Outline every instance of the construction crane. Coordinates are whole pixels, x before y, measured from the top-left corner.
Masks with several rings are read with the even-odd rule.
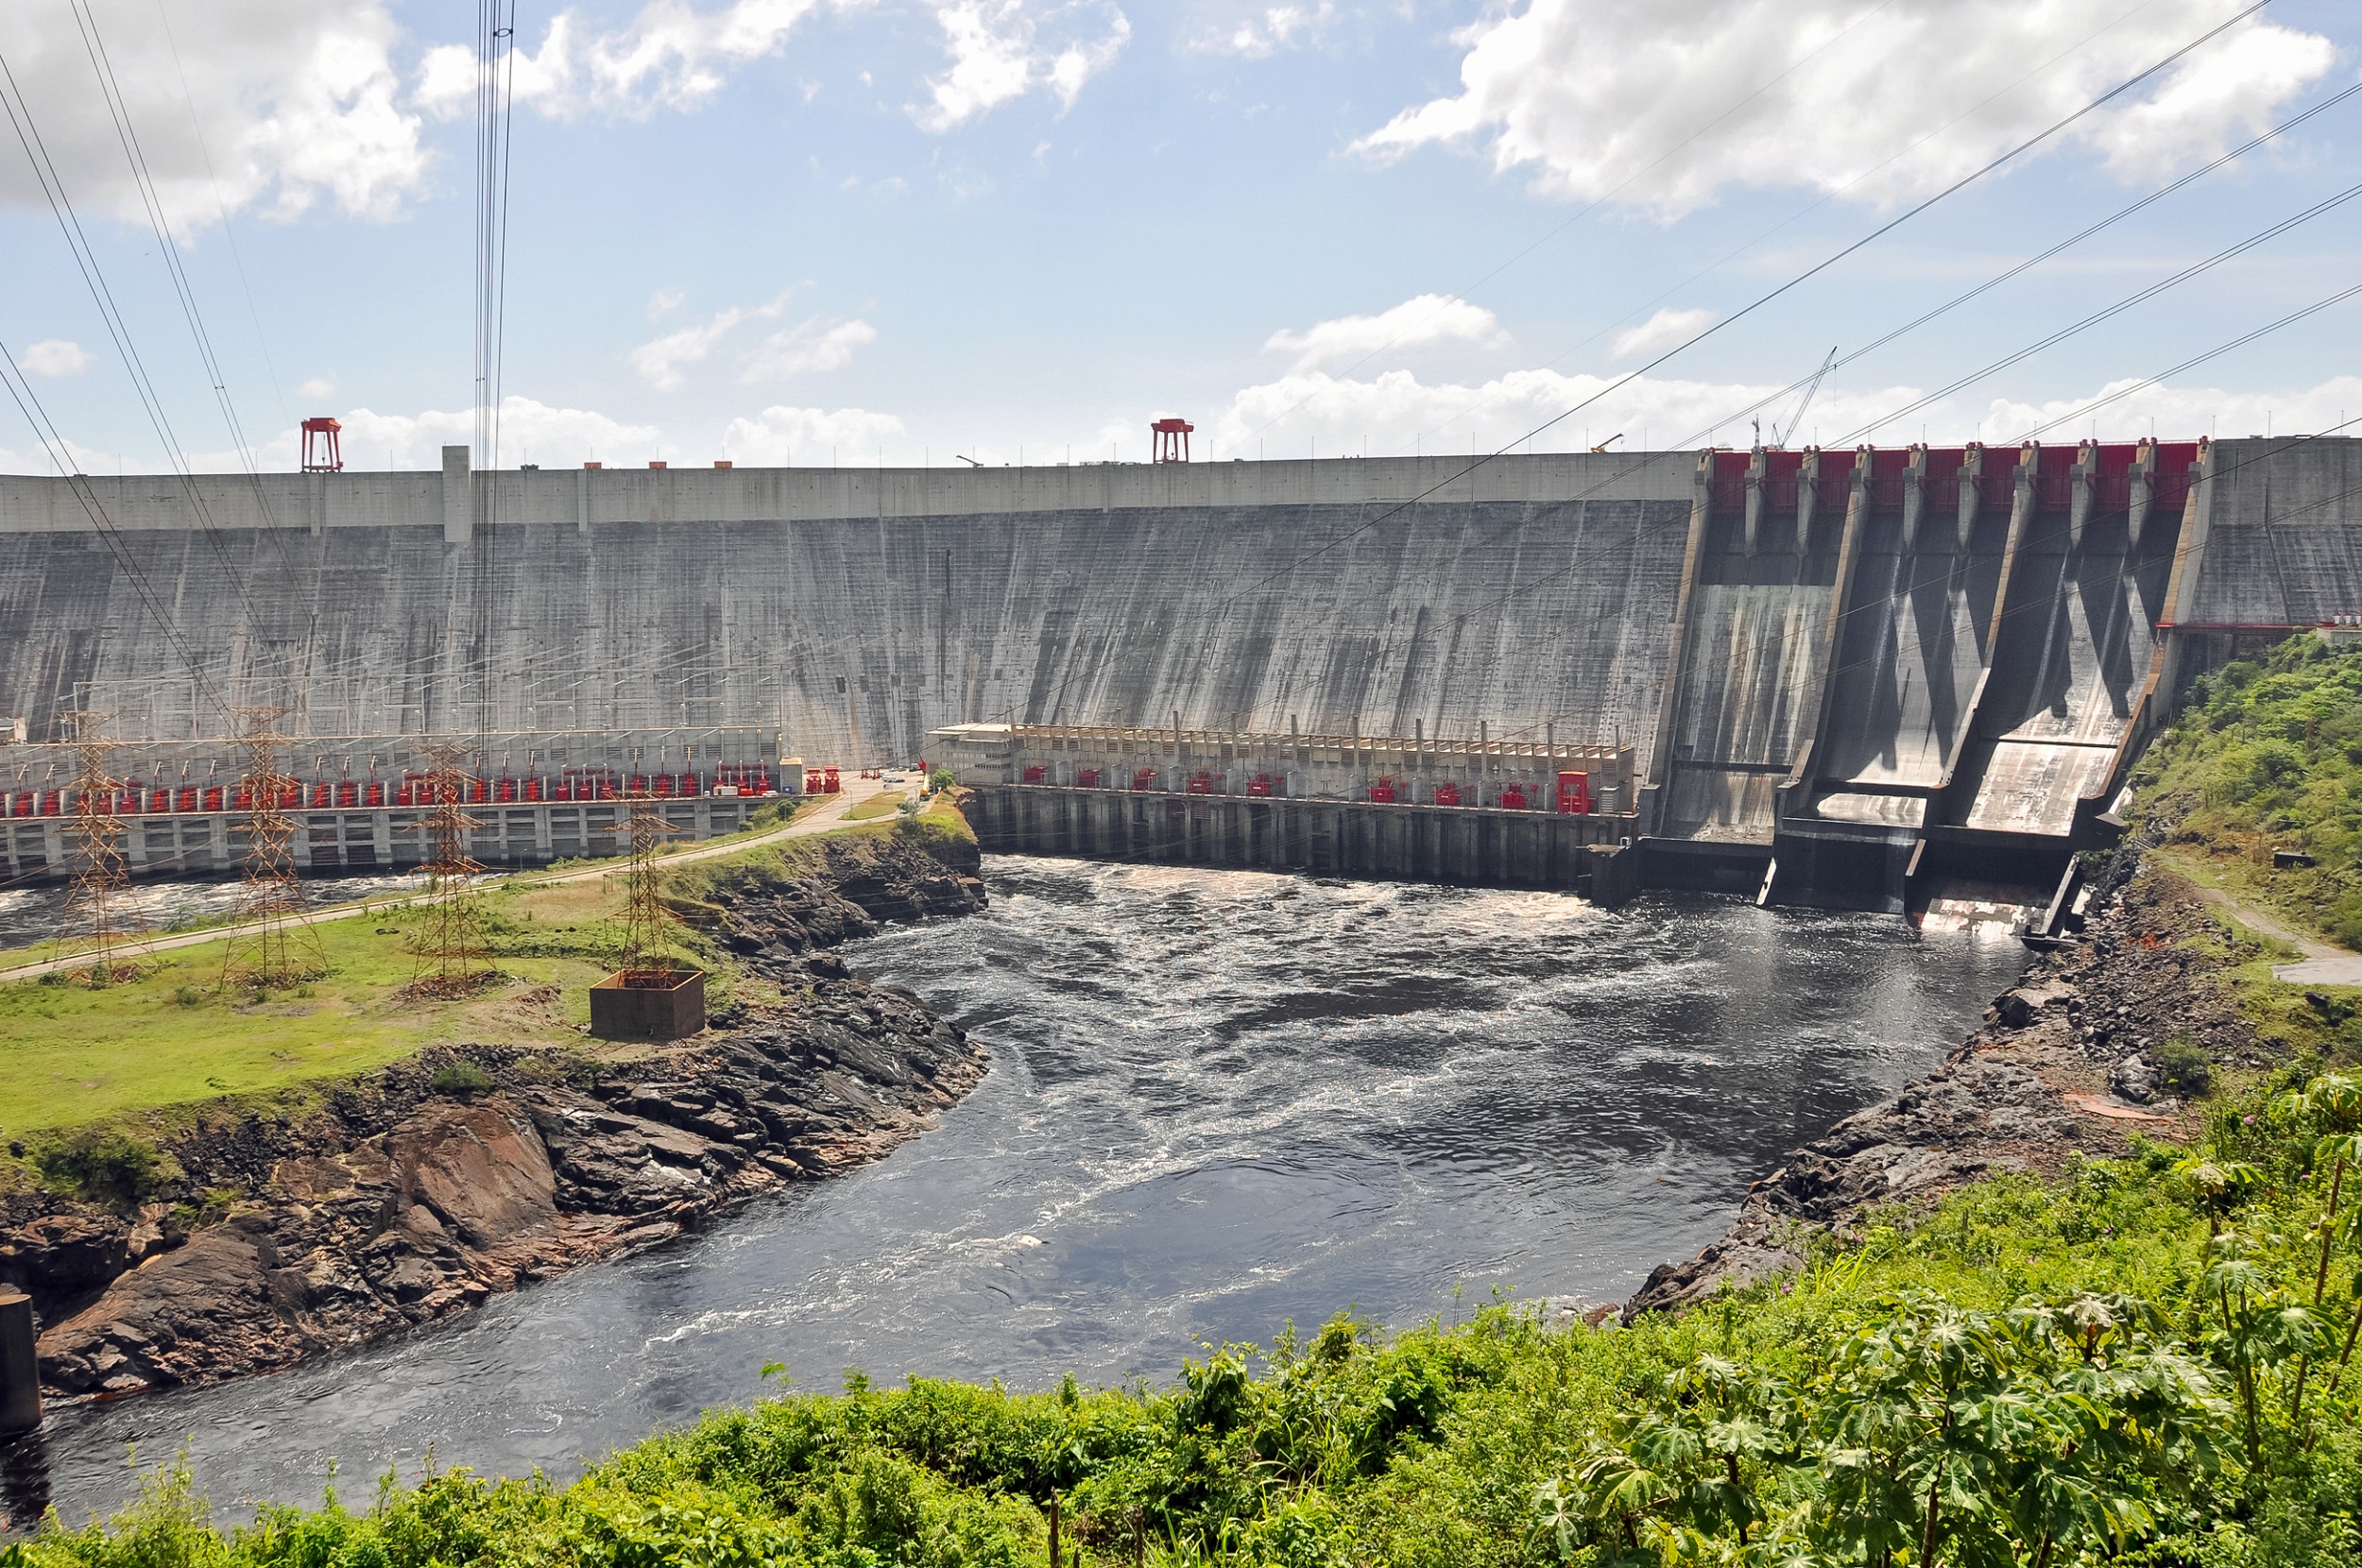
[[[1789,420],[1784,436],[1780,428],[1775,422],[1772,432],[1772,447],[1778,448],[1793,441],[1821,383],[1833,366],[1838,352],[1837,347],[1833,346],[1820,367],[1806,384],[1799,403]]]

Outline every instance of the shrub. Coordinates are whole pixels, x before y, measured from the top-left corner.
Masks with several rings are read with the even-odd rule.
[[[147,1142],[118,1131],[85,1128],[36,1150],[32,1159],[44,1183],[57,1191],[122,1211],[129,1210],[180,1179],[183,1173],[178,1163]]]
[[[471,1094],[488,1090],[492,1087],[492,1079],[481,1066],[473,1063],[461,1061],[448,1064],[436,1069],[430,1082],[431,1088],[436,1092],[464,1098]]]
[[[171,999],[178,1005],[184,1008],[191,1008],[200,1005],[203,999],[203,993],[194,986],[182,985],[175,988]]]
[[[2156,1056],[2162,1081],[2165,1086],[2188,1098],[2199,1098],[2205,1095],[2211,1082],[2211,1062],[2204,1050],[2185,1034],[2178,1034],[2157,1048]]]

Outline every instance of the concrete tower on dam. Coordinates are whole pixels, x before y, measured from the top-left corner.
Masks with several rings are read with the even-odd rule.
[[[121,734],[167,741],[222,734],[221,694],[287,707],[300,731],[319,736],[754,725],[777,729],[785,751],[852,765],[916,758],[936,728],[964,722],[1440,737],[1632,749],[1634,827],[1645,879],[1891,909],[1942,897],[1946,882],[2046,886],[2120,792],[2129,762],[2190,676],[2236,644],[2362,608],[2362,446],[2323,440],[1516,456],[1001,469],[470,470],[465,448],[448,449],[442,472],[0,480],[0,717],[22,717],[32,741],[63,739],[60,714],[81,706],[112,710]]]

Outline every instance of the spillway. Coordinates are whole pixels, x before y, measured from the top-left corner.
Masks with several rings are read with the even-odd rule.
[[[2102,823],[2133,755],[2192,675],[2248,642],[2362,607],[2362,449],[2323,440],[1610,454],[1140,465],[981,469],[471,469],[462,448],[437,472],[0,480],[0,709],[35,741],[63,740],[63,712],[104,708],[125,737],[171,741],[224,734],[236,703],[282,705],[309,736],[748,725],[777,729],[782,753],[859,765],[917,758],[937,727],[972,723],[1463,738],[1634,748],[1635,847],[1644,881],[1754,892],[1770,900],[1918,910],[1977,878],[2045,888]]]

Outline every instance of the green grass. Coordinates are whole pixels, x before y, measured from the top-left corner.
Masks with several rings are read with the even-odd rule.
[[[2192,876],[2284,918],[2295,929],[2320,932],[2347,947],[2362,949],[2362,649],[2331,647],[2306,632],[2280,645],[2263,661],[2238,660],[2195,684],[2182,716],[2156,742],[2133,772],[2141,812],[2168,829],[2171,849],[2188,863]],[[2273,869],[2272,851],[2302,850],[2317,861],[2311,868]]]
[[[586,984],[603,971],[590,953],[496,954],[495,963],[515,980],[489,996],[456,1004],[402,1004],[392,995],[411,980],[416,961],[403,937],[376,935],[380,929],[416,930],[423,912],[399,908],[316,926],[329,972],[303,987],[264,995],[220,984],[226,943],[213,942],[156,956],[136,980],[95,990],[66,982],[18,981],[0,990],[0,1126],[9,1136],[107,1119],[129,1112],[282,1090],[366,1072],[442,1041],[552,1042],[562,1038],[557,1023],[588,1021]],[[520,994],[552,983],[561,988],[560,1017],[518,1004]],[[500,926],[524,912],[494,911]]]
[[[221,984],[226,942],[210,942],[154,955],[135,980],[94,990],[53,979],[0,986],[0,1138],[36,1137],[62,1129],[180,1115],[225,1100],[315,1099],[324,1088],[437,1045],[457,1042],[587,1048],[588,985],[609,969],[621,940],[622,861],[607,876],[559,883],[530,873],[491,884],[476,895],[488,952],[507,980],[490,993],[461,1002],[405,1001],[397,995],[415,976],[413,935],[423,925],[423,909],[397,904],[316,926],[328,972],[300,989],[261,997]],[[866,843],[902,832],[924,842],[967,834],[965,821],[941,803],[914,822],[876,822],[664,868],[668,895],[693,902],[712,885],[809,875],[829,853],[824,841]],[[708,969],[710,1004],[768,996],[693,928],[678,927],[673,954]]]
[[[884,791],[848,809],[845,814],[846,821],[864,821],[892,815],[903,798],[904,792],[894,790]]]

